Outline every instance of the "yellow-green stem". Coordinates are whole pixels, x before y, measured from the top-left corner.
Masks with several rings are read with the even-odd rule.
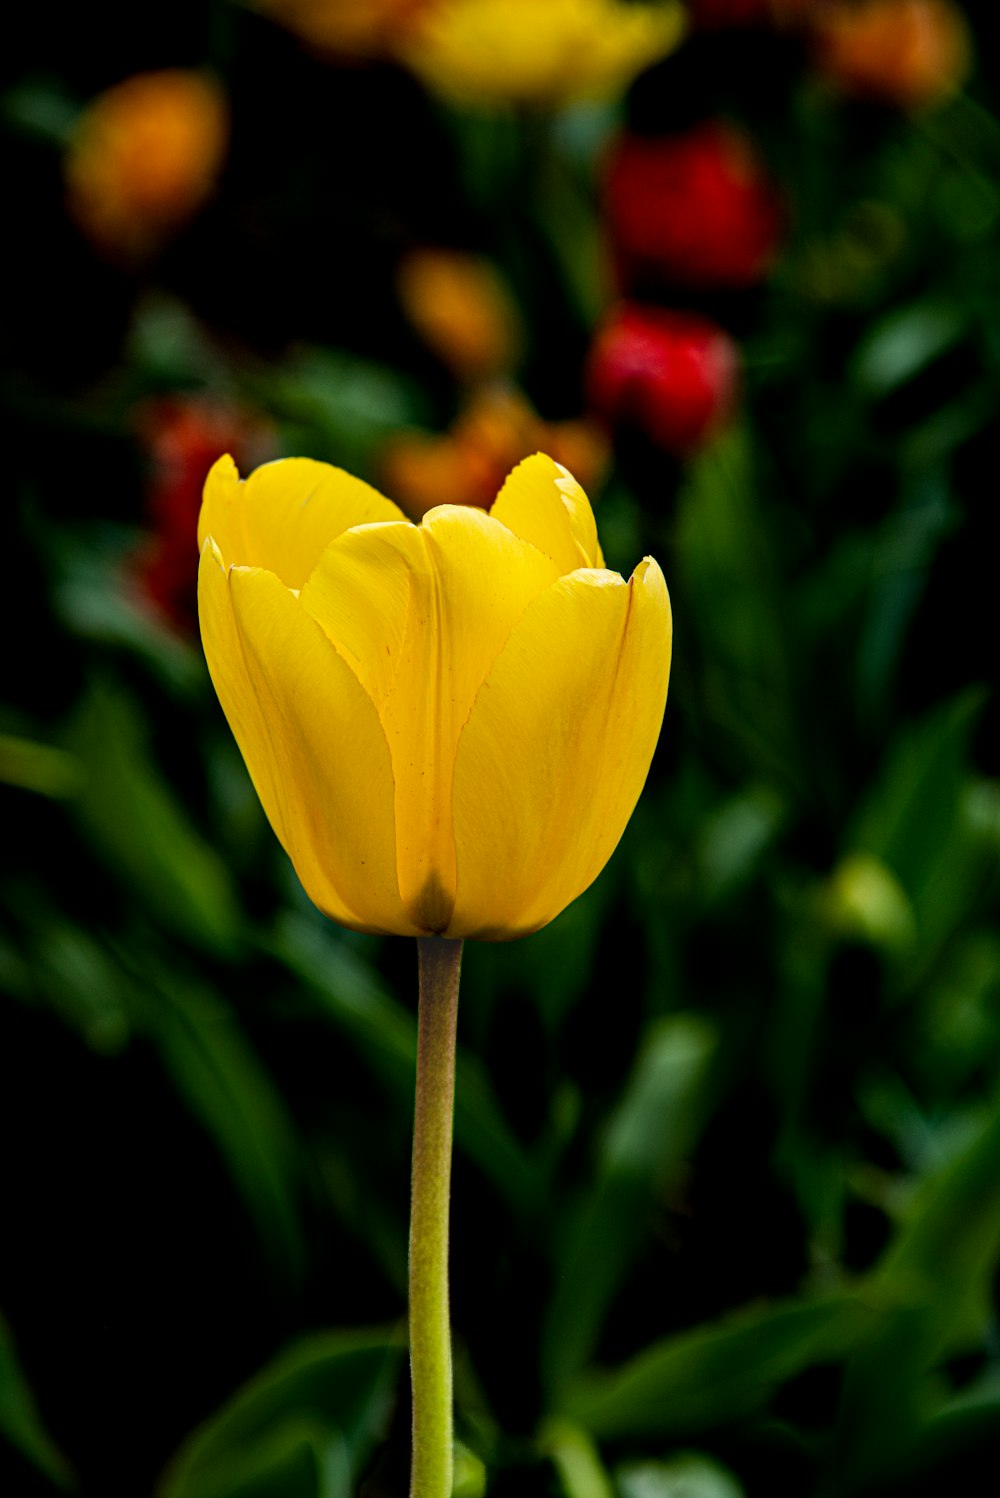
[[[457,1011],[462,942],[430,937],[418,939],[419,967],[418,1049],[414,1123],[409,1254],[409,1330],[412,1400],[412,1454],[410,1498],[451,1498],[453,1478],[452,1379],[448,1283],[449,1210]]]

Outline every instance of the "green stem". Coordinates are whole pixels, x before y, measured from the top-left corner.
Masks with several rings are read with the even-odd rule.
[[[409,1258],[409,1320],[412,1399],[412,1456],[410,1498],[451,1498],[453,1474],[452,1377],[448,1288],[449,1208],[458,995],[462,942],[433,937],[418,939],[419,969],[418,1046],[413,1148]]]

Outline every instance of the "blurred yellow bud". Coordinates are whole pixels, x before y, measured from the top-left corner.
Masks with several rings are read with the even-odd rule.
[[[468,105],[489,107],[505,103],[557,106],[576,98],[609,95],[623,89],[637,73],[674,49],[684,30],[683,11],[679,4],[620,0],[439,0],[417,16],[411,30],[400,37],[398,55],[434,90]]]

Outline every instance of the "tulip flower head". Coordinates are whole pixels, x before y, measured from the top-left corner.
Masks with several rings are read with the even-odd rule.
[[[627,291],[639,280],[694,287],[737,288],[755,285],[766,275],[778,254],[785,225],[782,201],[750,138],[735,126],[720,120],[707,120],[682,133],[649,138],[627,133],[620,138],[610,158],[606,183],[607,218],[622,285]]]
[[[64,162],[69,210],[81,229],[99,250],[116,261],[135,261],[157,249],[199,209],[212,192],[221,169],[228,139],[228,106],[220,86],[209,76],[179,68],[134,75],[101,94],[82,114]]]
[[[146,527],[145,539],[132,560],[131,577],[143,602],[150,603],[162,619],[181,634],[197,633],[197,605],[195,579],[190,565],[191,533],[197,522],[205,477],[221,449],[236,453],[242,460],[265,461],[274,451],[274,435],[265,419],[240,406],[205,396],[175,395],[145,400],[134,412],[134,428],[147,468]]]
[[[380,459],[380,475],[388,490],[397,495],[401,507],[415,520],[439,504],[472,504],[489,511],[506,475],[524,458],[542,447],[573,472],[588,489],[601,482],[609,456],[607,440],[597,423],[585,420],[544,423],[521,391],[498,381],[476,389],[448,431],[442,435],[406,430],[390,439]]]
[[[604,566],[590,504],[574,478],[551,459],[536,453],[511,473],[489,512],[442,504],[415,525],[377,491],[338,469],[303,458],[267,464],[241,482],[231,458],[219,459],[208,476],[199,526],[201,630],[212,679],[269,819],[313,902],[339,923],[365,932],[505,939],[529,933],[550,921],[596,878],[622,834],[645,780],[662,719],[669,673],[672,615],[658,563],[644,558],[627,582]]]
[[[612,425],[635,426],[660,448],[675,456],[690,457],[726,426],[737,406],[739,382],[739,356],[735,343],[723,329],[703,316],[632,303],[611,309],[596,331],[587,366],[587,388],[592,407]]]
[[[397,54],[428,86],[446,97],[477,108],[509,104],[557,107],[578,98],[608,96],[624,88],[639,72],[674,49],[682,37],[685,22],[680,6],[670,0],[651,3],[646,0],[438,0],[417,15],[413,27],[399,39]]]
[[[971,46],[967,24],[960,10],[949,0],[856,0],[850,4],[837,0],[811,14],[813,51],[818,68],[833,84],[848,94],[914,110],[938,104],[957,90],[971,67]]]
[[[473,381],[505,374],[514,363],[520,342],[519,316],[513,297],[497,270],[486,259],[460,251],[427,247],[415,249],[402,259],[396,278],[402,308],[412,326],[459,380]]]
[[[257,0],[258,8],[299,36],[318,55],[335,59],[379,57],[390,53],[394,38],[407,27],[421,10],[435,4],[437,0]]]

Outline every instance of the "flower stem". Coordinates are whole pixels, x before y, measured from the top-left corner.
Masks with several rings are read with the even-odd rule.
[[[419,970],[418,1045],[413,1148],[409,1253],[409,1325],[412,1398],[412,1456],[410,1498],[451,1498],[453,1473],[452,1378],[448,1285],[449,1209],[458,995],[462,942],[438,937],[418,938]]]

